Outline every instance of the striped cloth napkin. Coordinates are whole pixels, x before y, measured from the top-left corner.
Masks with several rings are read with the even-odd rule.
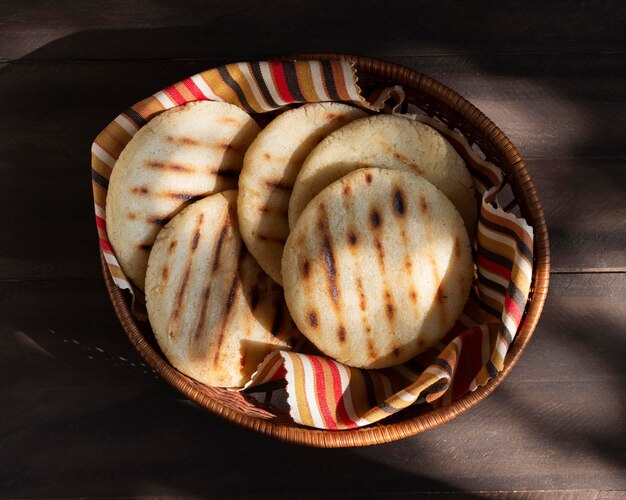
[[[346,429],[364,426],[381,420],[413,404],[426,402],[438,406],[445,406],[486,382],[503,368],[505,355],[519,327],[529,294],[533,261],[533,230],[526,222],[498,206],[497,196],[503,185],[502,171],[472,148],[461,134],[422,112],[410,117],[425,122],[442,133],[466,161],[481,203],[475,248],[476,277],[464,311],[454,327],[438,345],[405,364],[381,370],[364,370],[352,368],[324,357],[279,351],[269,354],[246,386],[246,391],[276,386],[275,381],[286,380],[287,401],[292,419],[299,424],[322,429]],[[277,110],[296,102],[345,101],[373,110],[395,110],[403,97],[403,89],[396,87],[378,90],[366,99],[357,85],[358,75],[351,63],[344,61],[272,61],[231,64],[203,72],[170,86],[124,111],[99,134],[92,145],[92,175],[96,221],[101,248],[114,282],[121,288],[130,290],[134,297],[134,312],[140,317],[145,314],[141,292],[133,287],[122,271],[110,245],[107,234],[105,204],[109,178],[118,156],[137,130],[162,111],[194,100],[212,100],[232,103],[253,114]]]

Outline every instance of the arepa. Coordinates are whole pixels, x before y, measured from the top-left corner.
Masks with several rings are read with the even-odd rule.
[[[299,173],[294,186],[289,207],[289,224],[291,229],[307,204],[326,186],[357,168],[376,167],[407,170],[421,175],[443,192],[452,202],[460,213],[467,228],[468,234],[473,237],[477,220],[477,210],[472,179],[464,161],[440,133],[428,125],[403,117],[391,115],[376,115],[354,121],[326,137],[308,156]]]
[[[290,348],[301,337],[286,308],[281,288],[266,275],[243,245],[238,229],[236,206],[237,191],[232,190],[212,195],[189,206],[162,229],[155,242],[149,260],[146,278],[146,297],[149,320],[161,350],[176,369],[209,386],[240,387],[246,382],[266,355],[273,350]]]
[[[437,343],[455,323],[467,300],[473,275],[473,264],[468,236],[459,213],[445,195],[421,176],[402,170],[369,168],[356,170],[327,187],[309,203],[289,235],[282,258],[282,274],[286,301],[296,325],[321,351],[347,365],[365,368],[381,368],[404,362]]]
[[[344,104],[328,103],[312,103],[284,112],[272,121],[256,138],[250,146],[244,158],[243,166],[239,180],[238,213],[241,233],[247,247],[267,274],[277,282],[282,283],[280,270],[283,247],[289,233],[288,212],[291,189],[303,162],[310,152],[325,136],[344,125],[358,118],[366,116],[365,112]]]
[[[197,101],[163,112],[138,131],[122,152],[114,167],[110,178],[106,203],[107,231],[112,246],[124,272],[138,287],[143,289],[148,256],[154,240],[160,229],[189,202],[212,193],[235,188],[246,150],[259,131],[259,127],[247,113],[232,104],[203,101]]]

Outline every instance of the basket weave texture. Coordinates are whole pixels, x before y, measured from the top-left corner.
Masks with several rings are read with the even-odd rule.
[[[114,283],[104,258],[102,264],[105,283],[117,315],[131,342],[146,361],[162,378],[187,397],[203,407],[236,424],[285,441],[319,447],[361,446],[389,442],[419,433],[450,420],[485,397],[498,386],[515,364],[529,341],[541,314],[549,283],[549,249],[546,223],[536,191],[523,160],[511,142],[500,129],[472,104],[450,89],[427,76],[396,64],[364,57],[334,54],[313,54],[292,57],[288,59],[349,60],[354,63],[359,77],[359,85],[367,95],[368,90],[401,84],[406,95],[406,103],[415,105],[428,114],[439,119],[452,129],[456,129],[472,144],[476,144],[490,160],[501,168],[515,198],[513,204],[518,206],[521,215],[534,228],[534,263],[530,295],[518,333],[505,359],[504,367],[499,374],[480,387],[445,407],[433,409],[418,405],[410,407],[383,422],[367,427],[350,430],[334,431],[312,429],[295,424],[285,415],[269,407],[263,407],[241,393],[205,386],[187,377],[173,368],[162,355],[148,326],[135,318],[131,313],[129,297]]]

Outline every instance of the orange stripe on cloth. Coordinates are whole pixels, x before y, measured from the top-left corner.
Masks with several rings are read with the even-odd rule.
[[[289,405],[293,408],[296,403],[300,422],[313,427],[317,427],[317,422],[321,421],[319,414],[316,420],[313,419],[312,412],[317,403],[313,398],[309,403],[307,384],[313,383],[305,375],[303,361],[299,355],[290,355],[289,359],[292,365],[292,369],[287,371],[287,378],[288,388],[291,387],[290,394],[293,397]],[[315,390],[312,387],[311,391]]]
[[[134,105],[133,105],[131,109],[138,113],[144,120],[148,121],[158,114],[159,114],[166,109],[154,96],[152,96],[145,99]]]
[[[296,62],[296,68],[298,77],[298,81],[300,86],[300,90],[302,94],[308,102],[313,102],[319,99],[314,87],[313,76],[311,70],[311,66],[306,62]]]
[[[510,238],[505,232],[504,229],[511,231],[532,251],[533,247],[533,236],[530,232],[528,226],[517,223],[506,216],[504,216],[491,206],[485,205],[485,210],[481,211],[481,216],[503,228],[499,233]]]
[[[252,85],[247,76],[243,72],[239,65],[229,65],[229,72],[233,79],[237,81],[242,91],[249,106],[250,107],[255,110],[261,110],[265,109],[265,106],[261,104],[255,95]]]
[[[214,69],[203,73],[203,77],[214,93],[224,101],[238,106],[245,109],[240,100],[237,96],[233,89],[224,79],[221,73],[229,74],[229,64],[219,69]]]

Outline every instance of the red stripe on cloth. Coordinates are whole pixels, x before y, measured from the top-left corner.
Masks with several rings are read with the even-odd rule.
[[[274,62],[270,62],[270,66],[274,79],[277,88],[281,96],[285,101],[290,102],[294,102],[295,98],[291,94],[288,88],[283,66],[282,63],[273,61]]]
[[[281,362],[283,363],[281,366],[272,376],[270,380],[271,381],[276,381],[285,378],[287,373],[284,365],[284,361]]]
[[[96,215],[95,218],[97,227],[101,229],[106,231],[106,221],[102,218]]]
[[[182,82],[185,86],[197,100],[207,100],[208,98],[202,92],[199,88],[191,78],[188,78],[182,81]]]
[[[168,95],[177,105],[181,105],[186,103],[187,101],[186,100],[174,85],[173,87],[173,85],[166,88],[165,91]]]
[[[475,327],[459,335],[462,346],[453,382],[452,393],[452,400],[455,400],[464,395],[469,391],[470,384],[484,365],[482,358],[482,332],[480,327]]]
[[[483,267],[495,274],[502,277],[508,281],[511,275],[511,271],[505,267],[487,259],[487,258],[481,255],[478,255],[478,265]]]
[[[337,426],[330,412],[325,392],[326,382],[321,364],[321,362],[314,356],[307,357],[313,366],[314,374],[314,381],[317,405],[320,409],[325,422],[328,429],[337,429]],[[310,405],[312,402],[308,401]]]
[[[109,241],[105,239],[101,238],[99,239],[100,245],[100,247],[105,251],[110,252],[108,253],[113,253],[112,247],[110,245]]]
[[[517,325],[519,325],[522,319],[522,313],[520,310],[518,305],[512,297],[507,293],[505,300],[505,309],[509,315],[513,317]]]
[[[329,364],[333,379],[333,387],[338,416],[344,426],[350,428],[356,427],[356,423],[349,417],[345,406],[343,397],[344,389],[341,385],[341,377],[336,364],[329,360]],[[347,387],[346,390],[350,390]]]

